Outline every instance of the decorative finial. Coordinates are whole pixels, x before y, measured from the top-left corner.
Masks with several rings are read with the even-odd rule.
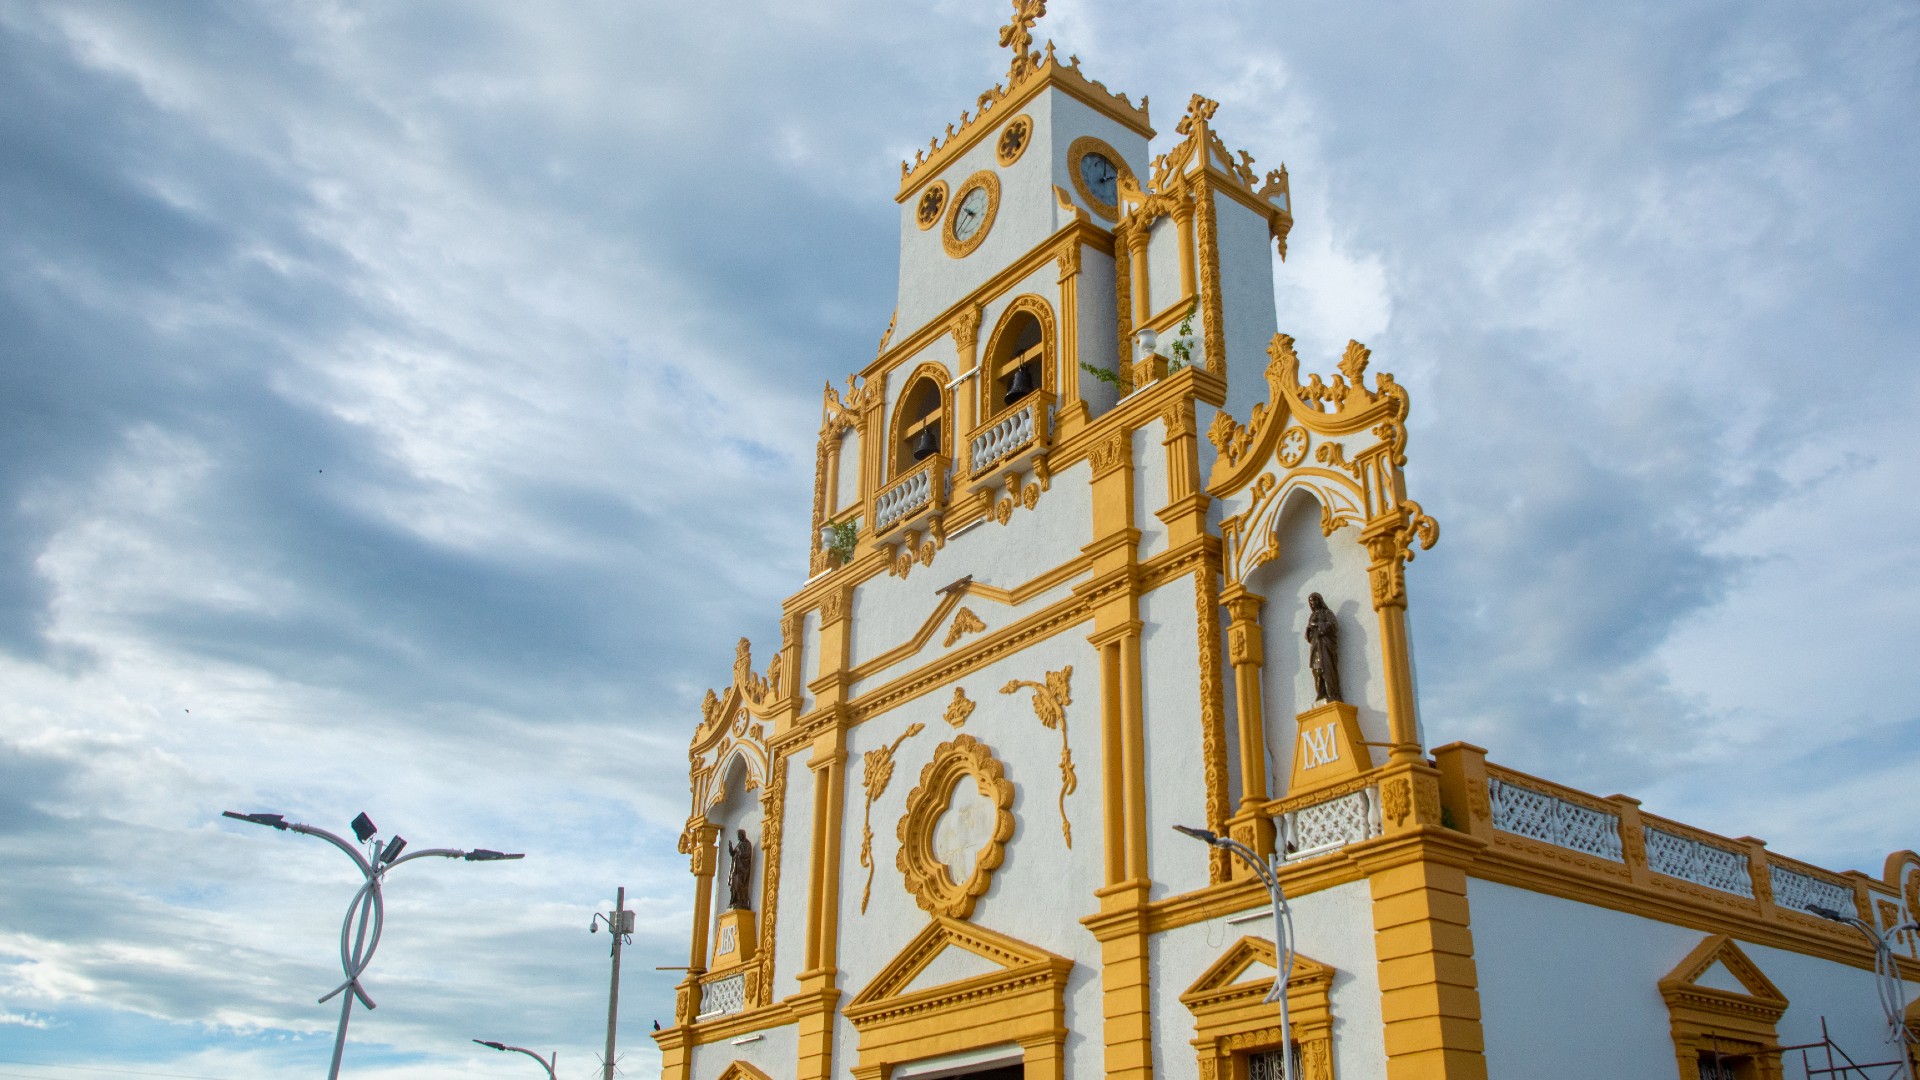
[[[1176,127],[1176,132],[1182,135],[1191,136],[1195,134],[1196,125],[1203,127],[1213,118],[1219,103],[1196,93],[1191,97],[1186,115]]]
[[[999,45],[1013,49],[1014,54],[1009,71],[1010,87],[1027,76],[1039,62],[1039,55],[1032,50],[1032,27],[1046,13],[1046,0],[1012,0],[1014,12],[1011,22],[1000,29]]]

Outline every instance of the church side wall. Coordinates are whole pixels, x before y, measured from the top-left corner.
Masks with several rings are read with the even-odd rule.
[[[1114,370],[1118,360],[1114,262],[1112,258],[1084,246],[1081,250],[1081,273],[1077,287],[1077,324],[1080,332],[1078,360],[1109,371]],[[1080,393],[1094,417],[1100,416],[1119,400],[1118,388],[1080,371],[1079,376]]]
[[[769,995],[775,1001],[797,990],[797,976],[804,968],[809,916],[807,896],[812,856],[812,810],[814,798],[814,776],[803,754],[788,759],[779,895],[775,939],[776,954]]]
[[[1489,1075],[1523,1075],[1553,1061],[1555,1075],[1568,1078],[1671,1077],[1676,1072],[1669,1014],[1657,985],[1709,933],[1705,931],[1469,877],[1468,891]],[[1836,1042],[1859,1062],[1891,1058],[1877,1010],[1870,971],[1742,941],[1736,942],[1791,1003],[1776,1028],[1782,1045],[1818,1040],[1823,1015]]]
[[[1136,556],[1143,561],[1165,550],[1168,542],[1168,528],[1154,513],[1169,503],[1168,479],[1166,469],[1165,424],[1157,419],[1140,425],[1133,434],[1131,445],[1134,469],[1133,478],[1135,510],[1135,526],[1140,533]]]

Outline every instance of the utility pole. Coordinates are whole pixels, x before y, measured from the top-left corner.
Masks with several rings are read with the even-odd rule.
[[[612,958],[606,1042],[602,1080],[613,1080],[615,1069],[616,1039],[621,956],[623,943],[635,928],[635,914],[624,907],[625,890],[623,885],[617,889],[616,906],[612,916],[596,912],[590,925],[590,932],[597,932],[602,921],[606,923],[612,938],[611,954]]]

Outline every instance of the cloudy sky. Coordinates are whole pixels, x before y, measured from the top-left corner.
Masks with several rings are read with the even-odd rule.
[[[0,1076],[310,1077],[323,1067],[333,1028],[334,934],[353,871],[318,841],[220,821],[221,809],[272,809],[338,829],[359,809],[416,844],[528,851],[521,864],[412,863],[393,878],[390,926],[347,1059],[357,1077],[522,1076],[533,1066],[471,1046],[474,1035],[560,1051],[563,1077],[594,1076],[608,957],[587,920],[624,883],[641,915],[623,1000],[626,1074],[655,1073],[648,1020],[667,1017],[691,893],[673,838],[685,813],[684,749],[702,689],[725,678],[737,635],[773,642],[780,598],[803,579],[819,386],[867,362],[893,305],[898,164],[1000,75],[1004,1],[491,2],[0,3]],[[1298,222],[1278,286],[1282,325],[1322,371],[1355,336],[1415,394],[1411,486],[1445,531],[1410,574],[1428,736],[1487,745],[1496,759],[1833,867],[1877,870],[1888,849],[1920,845],[1919,366],[1920,11],[1910,3],[1662,0],[1333,4],[1056,0],[1043,32],[1114,88],[1151,96],[1167,139],[1190,92],[1217,97],[1223,137],[1291,170]]]

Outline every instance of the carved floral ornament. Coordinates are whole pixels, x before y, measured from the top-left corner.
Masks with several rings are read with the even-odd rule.
[[[1012,836],[1016,822],[1010,810],[1015,790],[988,746],[965,734],[939,746],[921,773],[918,784],[907,797],[906,810],[898,825],[899,850],[896,863],[918,905],[930,914],[968,919],[978,898],[988,890],[992,874],[1004,860],[1004,845]],[[973,852],[972,867],[964,882],[955,882],[949,864],[936,853],[936,833],[964,783],[985,800],[991,821],[973,823],[982,827],[979,847]]]
[[[1327,537],[1346,525],[1359,525],[1373,561],[1375,604],[1398,603],[1403,594],[1402,564],[1438,541],[1438,523],[1405,495],[1401,469],[1405,462],[1408,393],[1387,373],[1378,373],[1371,388],[1365,380],[1371,351],[1357,341],[1350,342],[1330,382],[1315,373],[1302,385],[1293,338],[1276,333],[1269,347],[1269,402],[1255,404],[1245,425],[1223,411],[1216,414],[1206,435],[1218,453],[1208,487],[1209,494],[1223,499],[1251,486],[1244,508],[1222,520],[1230,581],[1238,581],[1278,553],[1275,527],[1282,509],[1295,491],[1306,491],[1321,509],[1321,530]]]

